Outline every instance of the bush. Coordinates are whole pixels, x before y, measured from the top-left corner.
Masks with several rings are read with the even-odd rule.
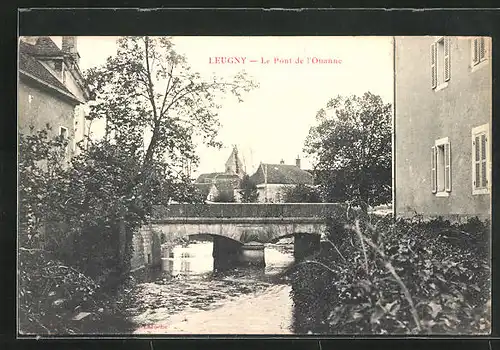
[[[369,334],[484,334],[490,331],[490,276],[488,244],[490,231],[488,224],[475,219],[463,225],[453,225],[446,221],[436,220],[426,223],[420,222],[381,220],[374,224],[367,220],[356,220],[351,223],[331,223],[328,238],[332,247],[313,260],[309,260],[299,266],[292,278],[293,296],[299,306],[296,312],[296,331],[305,332],[312,330],[319,333],[348,334],[358,333]]]
[[[233,193],[228,191],[222,191],[218,193],[213,200],[213,202],[222,203],[232,203],[237,202]]]
[[[284,187],[281,191],[282,198],[285,203],[321,203],[322,199],[319,191],[315,187],[307,185],[301,184],[296,185],[292,185]]]
[[[253,203],[257,202],[259,195],[256,184],[253,182],[249,176],[245,174],[242,179],[240,183],[240,189],[239,193],[241,197],[241,201],[244,203]]]

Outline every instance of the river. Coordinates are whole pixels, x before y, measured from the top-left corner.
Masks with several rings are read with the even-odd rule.
[[[213,273],[212,242],[193,242],[185,246],[175,246],[167,257],[163,257],[161,269],[134,283],[122,292],[120,303],[124,306],[127,318],[134,326],[133,334],[293,334],[293,302],[290,295],[291,287],[286,276],[281,274],[294,263],[292,242],[283,242],[265,245],[266,268],[238,268],[221,273]]]

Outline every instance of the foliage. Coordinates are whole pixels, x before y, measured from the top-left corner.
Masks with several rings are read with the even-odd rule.
[[[227,81],[219,77],[203,77],[198,73],[192,71],[185,57],[176,52],[171,39],[164,37],[124,37],[118,40],[118,50],[116,56],[109,58],[104,66],[91,69],[86,74],[94,102],[88,119],[105,118],[107,125],[106,135],[132,153],[146,145],[144,164],[149,165],[154,159],[167,160],[170,168],[179,169],[186,160],[196,164],[197,160],[194,141],[195,137],[211,146],[221,146],[216,140],[219,127],[217,110],[221,108],[220,103],[225,96],[231,94],[242,100],[242,94],[258,86],[243,73],[237,74],[233,80]]]
[[[28,135],[19,134],[19,233],[20,231],[19,242],[20,246],[41,248],[44,238],[43,233],[46,227],[46,223],[60,219],[60,213],[54,208],[62,206],[61,197],[58,190],[63,178],[63,167],[67,142],[61,138],[53,138],[48,136],[53,132],[48,124],[44,129]]]
[[[357,220],[344,223],[331,222],[329,240],[331,249],[314,259],[307,261],[296,270],[292,279],[293,293],[297,304],[296,317],[298,331],[306,332],[311,328],[320,333],[355,334],[487,334],[490,330],[490,274],[488,244],[490,232],[488,223],[473,220],[463,225],[454,225],[442,220],[427,222],[414,222],[399,220],[394,223],[384,219],[373,224],[368,220]]]
[[[284,187],[281,191],[281,195],[285,203],[322,203],[321,195],[318,190],[314,187],[302,184],[297,185],[292,185]]]
[[[249,176],[245,174],[242,179],[240,183],[240,188],[241,190],[239,192],[241,196],[241,201],[244,203],[256,203],[259,195],[256,184],[253,182]]]
[[[69,334],[101,332],[105,329],[112,333],[127,332],[132,327],[126,322],[122,321],[123,313],[109,297],[101,291],[101,286],[94,280],[86,276],[76,269],[54,258],[52,254],[43,250],[21,248],[19,252],[19,330],[21,334]],[[74,323],[70,320],[79,310],[84,310],[90,313],[85,322]]]
[[[232,203],[236,201],[235,198],[234,193],[231,191],[221,191],[214,197],[213,202],[215,202]]]
[[[315,157],[315,170],[320,188],[327,202],[334,202],[351,201],[365,209],[369,206],[387,203],[391,200],[391,104],[384,104],[380,96],[367,92],[363,96],[337,97],[330,100],[327,104],[326,109],[321,109],[317,114],[318,125],[311,128],[305,144],[304,150]],[[332,116],[327,115],[327,111],[333,111]]]

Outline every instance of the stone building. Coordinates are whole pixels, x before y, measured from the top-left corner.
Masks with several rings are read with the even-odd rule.
[[[19,73],[18,88],[18,130],[21,134],[44,129],[48,124],[51,128],[51,137],[60,135],[67,138],[69,142],[67,152],[68,159],[78,151],[76,143],[83,139],[86,132],[84,105],[89,96],[82,74],[79,68],[79,56],[77,48],[77,38],[68,36],[62,37],[62,48],[58,47],[50,37],[42,36],[38,37],[20,37],[19,44],[18,69]]]
[[[408,217],[418,214],[429,217],[441,216],[452,220],[476,216],[489,219],[491,206],[491,143],[492,88],[491,39],[484,37],[427,37],[396,37],[394,41],[395,89],[394,109],[393,172],[393,208],[397,216]]]
[[[238,154],[237,146],[234,146],[232,151],[225,164],[225,172],[204,173],[198,176],[194,185],[203,196],[209,201],[214,201],[221,194],[227,197],[233,196],[237,201],[238,195],[237,191],[241,180],[245,174],[244,167]]]
[[[239,156],[238,150],[236,146],[233,146],[233,150],[225,164],[225,174],[233,174],[237,175],[241,179],[245,174],[244,167],[242,162]]]
[[[261,163],[255,173],[249,178],[256,184],[259,194],[258,201],[263,202],[278,203],[283,201],[282,195],[283,189],[287,187],[301,184],[313,186],[313,174],[300,168],[300,158],[297,158],[295,165],[284,164],[284,160],[279,163],[281,164],[273,164]]]

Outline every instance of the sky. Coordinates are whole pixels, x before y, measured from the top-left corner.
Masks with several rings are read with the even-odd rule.
[[[368,91],[380,95],[385,103],[393,103],[393,80],[392,37],[210,37],[172,37],[176,50],[185,55],[193,70],[209,77],[212,73],[229,78],[244,69],[260,87],[243,96],[244,102],[238,103],[236,98],[227,98],[219,112],[219,119],[222,125],[218,136],[225,146],[220,150],[200,146],[198,152],[200,163],[193,176],[206,172],[224,171],[224,165],[231,152],[233,143],[237,146],[247,173],[252,174],[260,163],[279,163],[282,159],[287,164],[294,164],[298,155],[303,169],[313,168],[310,159],[302,151],[309,129],[316,124],[315,116],[318,110],[325,107],[328,100],[338,95],[362,94]],[[116,53],[116,37],[78,37],[78,50],[80,54],[80,68],[84,70],[104,63],[107,57]],[[216,57],[245,57],[245,63],[214,64]],[[342,63],[319,63],[329,59]],[[296,59],[303,59],[303,64],[295,63]],[[269,60],[269,64],[263,64],[261,60]],[[54,37],[57,44],[61,39]]]

